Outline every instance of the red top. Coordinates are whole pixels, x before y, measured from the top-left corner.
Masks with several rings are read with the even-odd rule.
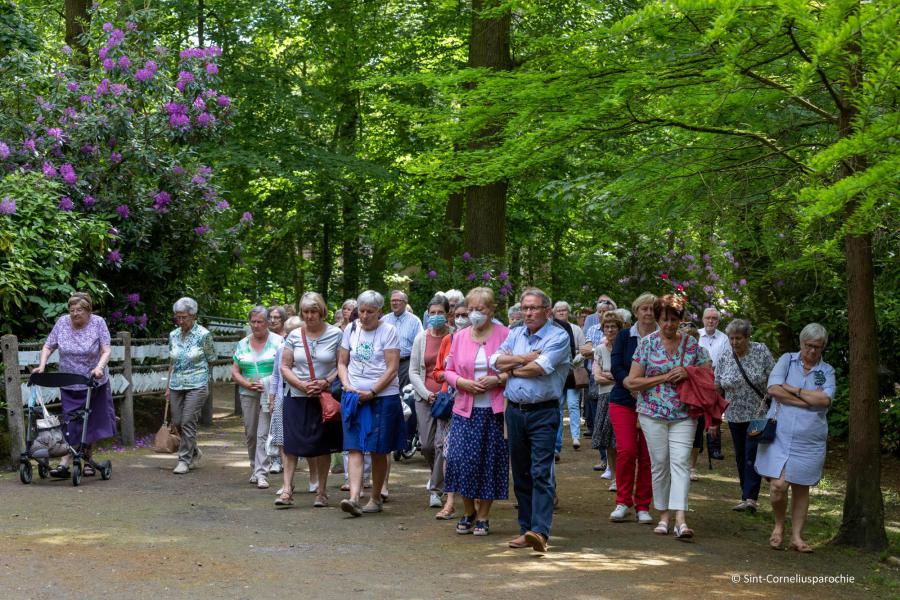
[[[441,391],[442,384],[434,378],[434,370],[443,338],[426,334],[425,339],[424,357],[425,373],[424,383],[427,390],[432,393],[437,393]]]

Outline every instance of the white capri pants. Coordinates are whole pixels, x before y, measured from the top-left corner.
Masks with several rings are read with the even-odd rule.
[[[690,457],[698,420],[689,418],[677,421],[668,421],[657,419],[639,414],[639,420],[648,448],[651,461],[652,485],[654,507],[658,510],[687,510],[690,481]]]

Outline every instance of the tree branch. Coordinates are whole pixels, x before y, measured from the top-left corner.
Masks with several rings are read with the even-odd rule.
[[[831,123],[837,123],[838,119],[837,115],[833,115],[827,111],[817,106],[810,101],[802,97],[793,94],[789,88],[754,72],[749,69],[742,69],[741,73],[760,83],[783,92],[788,95],[792,101],[824,117]]]
[[[833,87],[823,70],[817,66],[816,71],[820,79],[828,91],[839,110],[845,110],[845,106],[840,96]],[[795,50],[796,50],[803,60],[810,64],[814,63],[801,47],[794,34],[795,19],[791,19],[788,25],[787,32]]]

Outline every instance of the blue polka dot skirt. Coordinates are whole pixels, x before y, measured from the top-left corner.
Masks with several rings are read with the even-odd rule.
[[[508,499],[509,479],[509,452],[507,442],[503,436],[503,414],[494,414],[490,407],[480,408],[475,407],[469,419],[453,413],[448,437],[445,478],[445,491],[457,493],[468,498],[491,500]]]

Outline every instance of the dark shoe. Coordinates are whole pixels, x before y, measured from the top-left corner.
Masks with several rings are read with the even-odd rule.
[[[473,535],[478,536],[485,536],[489,534],[489,520],[481,520],[476,522],[473,531]]]
[[[340,506],[341,510],[349,514],[354,517],[358,517],[362,515],[363,511],[358,502],[347,499],[341,500]]]
[[[554,456],[554,461],[557,463],[559,463],[561,459],[560,455],[559,453],[555,453]]]
[[[545,553],[548,549],[548,540],[541,534],[536,532],[530,531],[524,535],[525,542],[536,552]]]
[[[55,468],[50,470],[49,475],[54,478],[65,479],[70,478],[70,471],[68,467],[64,465],[60,464]]]
[[[520,549],[529,547],[530,545],[526,540],[525,534],[522,534],[512,540],[508,541],[508,547],[516,549]]]
[[[473,532],[474,524],[475,514],[467,515],[461,518],[458,522],[456,526],[456,532],[459,534],[468,534]]]

